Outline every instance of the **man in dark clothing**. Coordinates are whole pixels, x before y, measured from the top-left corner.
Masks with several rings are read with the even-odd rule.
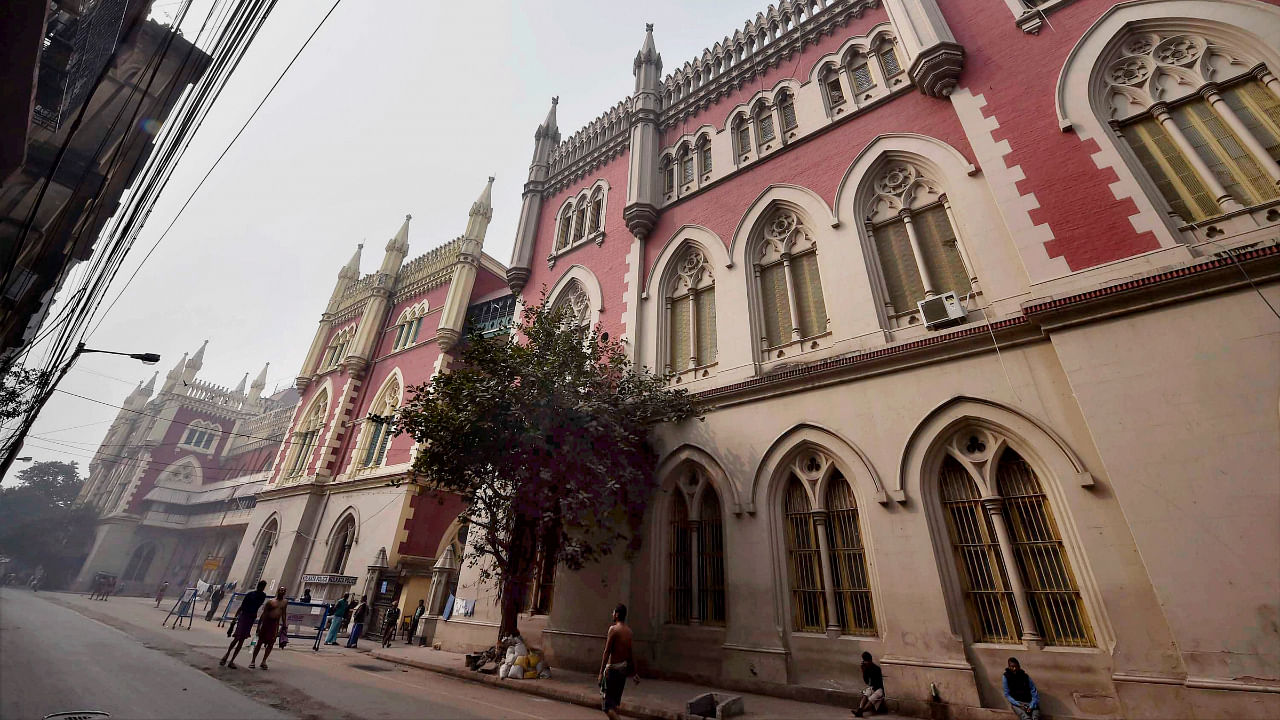
[[[1010,657],[1002,678],[1003,695],[1010,704],[1016,717],[1020,720],[1040,720],[1040,715],[1037,688],[1027,673],[1021,669],[1019,661],[1014,657]]]
[[[352,627],[345,647],[350,648],[356,647],[366,619],[369,611],[367,600],[367,596],[362,596],[360,600],[352,611]]]
[[[242,600],[234,627],[233,639],[219,664],[233,669],[237,668],[234,661],[246,639],[250,636],[258,612],[267,599],[265,591],[266,581],[260,581],[257,586],[257,590],[246,594]]]
[[[382,647],[389,647],[395,635],[398,625],[400,614],[398,606],[392,605],[386,612],[384,618]]]
[[[213,617],[216,613],[225,594],[221,586],[218,586],[213,592],[211,596],[211,603],[209,609],[206,614],[206,621],[212,621]]]
[[[310,604],[312,601],[311,592],[309,588],[304,590],[303,596],[299,602]]]
[[[620,716],[618,711],[628,675],[634,682],[639,683],[633,656],[633,638],[632,631],[626,623],[627,611],[626,605],[621,603],[616,606],[612,617],[613,623],[608,631],[598,681],[603,698],[602,709],[610,720],[619,720]]]
[[[407,634],[406,643],[411,645],[415,633],[419,633],[419,623],[426,612],[424,599],[420,599],[417,607],[414,612],[409,630]]]
[[[864,713],[869,711],[880,712],[884,710],[884,702],[885,694],[881,667],[874,663],[871,653],[863,651],[861,669],[864,682],[867,686],[864,691],[858,708],[852,711],[855,717],[863,717]]]

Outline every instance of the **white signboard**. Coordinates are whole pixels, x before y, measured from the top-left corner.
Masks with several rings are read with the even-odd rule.
[[[353,585],[357,583],[358,578],[354,576],[349,576],[330,574],[305,574],[301,579],[305,583],[347,585]]]

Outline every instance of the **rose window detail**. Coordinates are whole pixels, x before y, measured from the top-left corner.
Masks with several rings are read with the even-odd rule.
[[[1198,59],[1203,51],[1203,45],[1196,39],[1189,36],[1176,36],[1161,42],[1155,49],[1153,54],[1156,60],[1162,64],[1176,66],[1187,65]]]
[[[1151,69],[1148,61],[1141,57],[1124,57],[1113,63],[1107,72],[1109,81],[1114,84],[1136,86],[1146,81],[1150,75]]]
[[[917,176],[915,168],[906,164],[895,164],[889,166],[885,171],[876,181],[875,185],[877,192],[890,195],[900,195],[910,186]]]

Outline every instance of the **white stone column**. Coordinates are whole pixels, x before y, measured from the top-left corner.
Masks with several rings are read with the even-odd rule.
[[[690,345],[689,356],[689,368],[692,369],[698,365],[697,348],[697,307],[696,294],[692,287],[690,287],[689,296],[689,339]]]
[[[1201,178],[1221,208],[1225,210],[1238,210],[1241,206],[1225,189],[1185,136],[1169,112],[1168,107],[1165,103],[1157,103],[1150,108],[1150,113],[1164,129]]]
[[[999,547],[1014,598],[1016,608],[1020,617],[1022,628],[1022,640],[1029,645],[1041,645],[1042,639],[1038,632],[1013,549],[1012,541],[1003,514],[1003,502],[1001,497],[994,496],[981,498],[982,505],[988,514],[995,530]]]
[[[1278,98],[1280,98],[1280,80],[1263,65],[1259,65],[1253,72],[1253,75]]]
[[[791,316],[791,337],[792,341],[797,341],[801,339],[801,329],[799,326],[798,307],[795,290],[796,286],[793,275],[790,254],[785,252],[782,257],[782,261],[784,265],[784,279],[786,286],[788,303]]]
[[[837,620],[836,610],[837,606],[834,588],[834,578],[831,571],[831,554],[826,529],[828,517],[824,511],[814,512],[813,518],[815,531],[818,536],[822,580],[823,584],[826,613],[826,629],[829,635],[833,633],[839,635],[841,630]]]
[[[1209,83],[1200,89],[1200,94],[1231,129],[1266,172],[1270,175],[1273,181],[1280,182],[1280,163],[1277,163],[1220,94],[1218,86],[1214,83]]]
[[[930,298],[936,295],[936,285],[925,263],[922,248],[909,211],[905,209],[899,214],[903,221],[916,264],[925,292],[925,297]]]
[[[957,250],[973,288],[978,287],[978,279],[973,265],[967,252],[955,218],[952,206],[947,195],[943,194],[941,198],[946,216],[956,243]]]
[[[690,624],[695,625],[701,624],[700,589],[700,578],[699,567],[700,555],[699,551],[700,521],[691,521],[689,525],[691,582],[691,599]]]

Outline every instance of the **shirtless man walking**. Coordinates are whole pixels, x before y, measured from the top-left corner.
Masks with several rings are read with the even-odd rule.
[[[632,653],[632,631],[626,623],[627,607],[623,604],[618,604],[613,613],[613,623],[608,632],[602,660],[599,682],[603,695],[602,709],[610,720],[619,720],[618,708],[620,704],[627,677],[632,677],[635,683],[639,682]]]
[[[265,603],[258,628],[258,644],[253,648],[253,653],[249,667],[254,668],[259,650],[264,650],[263,660],[260,665],[261,669],[268,669],[267,660],[280,633],[286,632],[286,619],[287,601],[285,600],[286,588],[282,586],[278,588],[275,597]]]

